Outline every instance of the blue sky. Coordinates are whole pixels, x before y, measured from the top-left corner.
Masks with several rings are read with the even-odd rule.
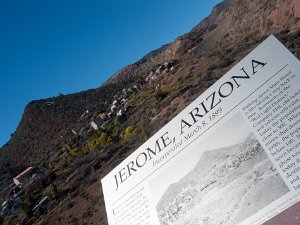
[[[121,68],[138,60],[150,51],[170,42],[179,36],[191,30],[198,22],[209,14],[213,6],[221,0],[212,0],[208,1],[192,0],[187,1],[181,0],[131,0],[127,1],[119,0],[92,0],[88,1],[70,0],[10,0],[8,1],[0,1],[0,85],[0,146],[6,143],[17,127],[27,103],[34,100],[56,96],[60,93],[67,94],[98,87]]]

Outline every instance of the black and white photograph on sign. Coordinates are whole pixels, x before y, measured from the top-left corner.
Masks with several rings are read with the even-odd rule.
[[[254,214],[266,206],[290,191],[268,157],[257,139],[252,132],[241,115],[238,113],[233,116],[219,128],[183,156],[179,162],[173,164],[151,181],[150,185],[157,212],[161,225],[192,225],[196,224],[207,225],[215,224],[230,225],[237,224]]]

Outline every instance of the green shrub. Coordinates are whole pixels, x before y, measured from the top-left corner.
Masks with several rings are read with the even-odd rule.
[[[50,194],[51,199],[58,199],[60,195],[60,191],[58,190],[57,185],[56,185],[52,183],[51,185]]]
[[[20,204],[20,208],[22,212],[27,216],[25,217],[31,217],[32,215],[32,209],[38,196],[34,196],[33,191],[34,190],[30,187],[29,187],[24,190],[25,193],[23,201]]]
[[[20,206],[21,212],[22,212],[24,213],[26,217],[31,217],[32,215],[32,206],[24,202],[21,202]]]
[[[97,139],[96,144],[100,146],[101,146],[107,143],[109,136],[107,133],[103,132],[99,138]]]
[[[54,163],[51,161],[48,162],[48,167],[49,169],[53,169],[54,167]]]
[[[155,98],[157,101],[161,101],[167,97],[169,93],[168,92],[163,90],[159,88],[159,89],[156,90],[155,94]]]
[[[144,140],[146,141],[149,137],[148,131],[144,128],[138,128],[134,130],[134,134],[140,137]]]
[[[133,126],[129,126],[125,129],[123,137],[123,140],[125,140],[132,135],[135,129],[135,127]]]
[[[69,166],[70,162],[65,158],[62,165],[64,167],[62,168],[67,168]]]

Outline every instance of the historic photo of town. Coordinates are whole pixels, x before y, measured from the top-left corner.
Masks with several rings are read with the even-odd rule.
[[[211,135],[185,154],[181,160],[182,165],[175,163],[160,174],[151,182],[150,186],[158,215],[161,225],[193,225],[197,224],[206,225],[216,224],[229,225],[237,224],[246,219],[290,191],[275,168],[258,141],[240,114],[237,113],[216,130]]]

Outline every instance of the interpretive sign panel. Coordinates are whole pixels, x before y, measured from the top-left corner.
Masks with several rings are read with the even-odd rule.
[[[284,224],[293,224],[293,212],[300,207],[300,137],[300,63],[274,36],[270,36],[199,97],[105,177],[102,183],[109,225],[170,225],[219,224],[226,225],[241,224],[245,225],[264,224],[274,224],[280,220]]]

